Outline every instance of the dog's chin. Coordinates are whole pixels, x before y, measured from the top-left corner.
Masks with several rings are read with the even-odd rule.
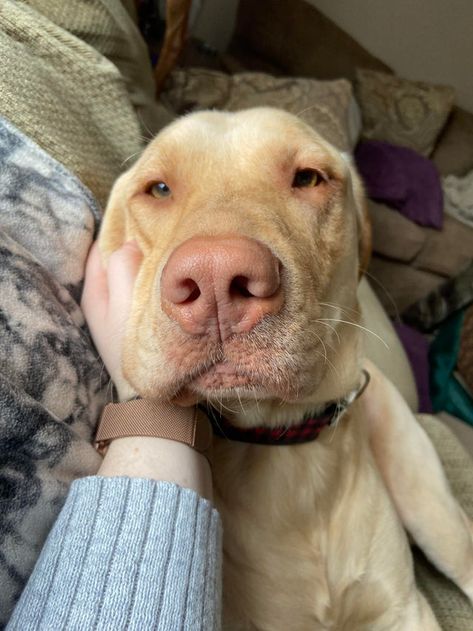
[[[221,403],[225,401],[242,400],[266,400],[270,399],[287,400],[296,396],[296,391],[290,391],[274,381],[270,375],[260,374],[249,374],[237,369],[229,363],[222,362],[214,365],[209,369],[186,382],[172,398],[172,402],[178,405],[185,406],[193,405],[202,401],[213,403]]]

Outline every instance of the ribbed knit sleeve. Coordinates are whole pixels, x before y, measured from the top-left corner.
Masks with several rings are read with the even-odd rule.
[[[220,628],[221,598],[221,526],[218,514],[211,504],[193,491],[168,483],[142,479],[90,477],[75,481],[72,485],[66,502],[49,536],[31,576],[9,622],[8,630],[112,630],[207,631]]]

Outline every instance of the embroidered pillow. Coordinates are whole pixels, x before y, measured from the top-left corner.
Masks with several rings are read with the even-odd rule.
[[[328,81],[300,78],[278,78],[262,73],[241,73],[230,75],[217,71],[202,69],[175,70],[168,80],[160,97],[162,102],[176,112],[183,113],[195,110],[213,108],[232,111],[259,106],[268,106],[277,107],[298,115],[307,123],[312,126],[323,136],[341,150],[352,150],[358,140],[361,127],[361,116],[353,94],[350,82],[344,79]]]
[[[436,140],[447,120],[454,102],[454,92],[453,88],[406,80],[393,75],[367,70],[357,69],[356,94],[362,112],[363,124],[362,134],[365,138],[384,141],[408,147],[425,156],[429,156],[434,148]]]

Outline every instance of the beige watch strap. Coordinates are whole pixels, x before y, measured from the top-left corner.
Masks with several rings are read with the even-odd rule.
[[[134,436],[165,438],[186,444],[207,456],[211,445],[213,432],[208,418],[198,407],[181,408],[171,404],[158,402],[146,399],[136,399],[123,403],[109,404],[105,407],[96,433],[95,444],[97,450],[103,454],[112,439]]]

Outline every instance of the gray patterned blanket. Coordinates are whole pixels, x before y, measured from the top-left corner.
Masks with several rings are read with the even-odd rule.
[[[64,500],[69,484],[76,476],[96,473],[100,459],[90,443],[97,417],[104,404],[106,375],[90,341],[78,303],[86,256],[100,219],[100,210],[91,194],[78,179],[5,120],[0,118],[0,587],[0,629],[4,626],[40,551],[42,544]]]

